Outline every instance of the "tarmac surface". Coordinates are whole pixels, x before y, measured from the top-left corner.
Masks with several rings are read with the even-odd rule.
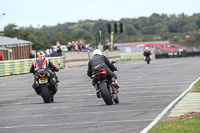
[[[116,65],[120,71],[115,73],[118,75],[118,83],[120,87],[120,103],[116,105],[107,106],[102,99],[96,98],[95,91],[91,84],[91,79],[86,76],[87,66],[73,68],[60,70],[57,74],[60,81],[58,93],[55,96],[55,103],[44,104],[42,98],[34,93],[34,91],[31,87],[33,80],[33,74],[17,75],[4,77],[0,77],[0,88],[1,92],[0,97],[0,133],[53,133],[57,132],[62,133],[113,133],[139,133],[155,119],[167,106],[184,92],[200,75],[200,57],[189,57],[187,58],[177,58],[152,60],[148,66],[145,61],[120,61],[116,63]],[[171,110],[162,117],[166,118],[170,113]],[[189,100],[194,99],[190,97]]]

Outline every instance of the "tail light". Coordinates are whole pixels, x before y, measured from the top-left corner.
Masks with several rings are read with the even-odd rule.
[[[39,74],[39,77],[44,77],[45,75],[45,73],[41,74]]]
[[[92,77],[97,78],[95,79],[101,80],[103,78],[104,80],[107,76],[107,71],[105,69],[102,69],[98,70],[94,72]]]

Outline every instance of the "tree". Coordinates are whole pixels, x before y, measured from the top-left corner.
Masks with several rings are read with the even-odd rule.
[[[12,37],[13,38],[17,36],[18,29],[17,31],[16,27],[19,27],[17,25],[13,24],[7,24],[9,25],[4,28],[4,32],[5,36]]]
[[[182,31],[183,33],[192,32],[198,31],[198,25],[197,27],[196,23],[192,22],[194,23],[189,23],[185,25],[182,27]]]
[[[138,33],[138,32],[134,26],[128,25],[126,31],[128,35],[128,36],[137,35]]]
[[[71,34],[71,37],[75,40],[82,40],[82,39],[87,41],[88,42],[94,41],[93,40],[93,36],[92,36],[90,32],[89,34],[89,32],[82,29],[76,29],[78,30],[74,30]]]
[[[51,46],[54,45],[56,45],[56,42],[60,42],[61,45],[67,45],[68,43],[68,42],[72,41],[72,38],[63,31],[62,32],[58,32],[52,39],[51,37],[51,41],[49,42],[51,42]]]

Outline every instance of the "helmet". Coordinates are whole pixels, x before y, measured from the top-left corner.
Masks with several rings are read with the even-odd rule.
[[[102,54],[101,50],[97,49],[96,48],[93,52],[93,56],[96,55],[102,55]]]
[[[145,47],[145,50],[150,50],[150,48],[149,47]]]
[[[40,53],[40,56],[45,57],[45,54],[42,50]]]
[[[38,52],[37,53],[37,57],[38,57],[40,56],[45,57],[45,53],[42,51]]]

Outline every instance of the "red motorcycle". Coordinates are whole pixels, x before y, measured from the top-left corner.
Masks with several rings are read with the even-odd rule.
[[[92,77],[97,79],[98,81],[98,86],[100,93],[100,95],[103,99],[107,106],[108,105],[112,105],[113,104],[113,100],[117,105],[119,102],[119,95],[118,88],[117,88],[112,85],[111,84],[111,80],[110,82],[107,78],[107,71],[105,69],[101,69],[99,70],[98,70],[94,72]],[[117,62],[115,61],[110,62],[113,64]]]

